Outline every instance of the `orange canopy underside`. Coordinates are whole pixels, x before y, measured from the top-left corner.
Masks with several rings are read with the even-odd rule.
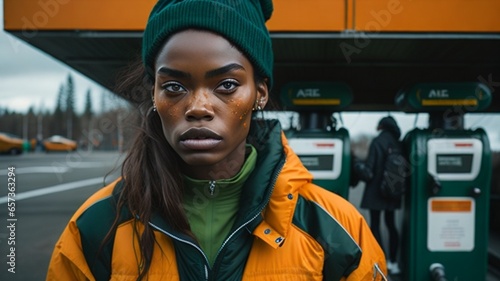
[[[272,32],[337,32],[349,30],[380,32],[500,32],[500,1],[492,0],[355,0],[274,0],[274,13],[267,25]],[[45,30],[86,30],[139,31],[143,30],[150,10],[157,0],[4,0],[5,30]]]

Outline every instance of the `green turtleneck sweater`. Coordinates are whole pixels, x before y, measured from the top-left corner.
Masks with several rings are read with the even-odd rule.
[[[184,175],[185,187],[183,205],[192,230],[208,259],[210,264],[213,264],[219,249],[232,227],[236,218],[240,196],[243,186],[249,176],[254,169],[257,157],[256,149],[252,145],[247,145],[247,156],[245,162],[238,174],[229,179],[224,179],[213,181],[192,179]]]

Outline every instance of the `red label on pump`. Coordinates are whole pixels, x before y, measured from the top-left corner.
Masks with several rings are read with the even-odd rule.
[[[473,147],[473,144],[471,143],[455,143],[455,147]]]
[[[318,147],[328,147],[330,148],[335,146],[335,144],[333,143],[316,143],[315,145]]]

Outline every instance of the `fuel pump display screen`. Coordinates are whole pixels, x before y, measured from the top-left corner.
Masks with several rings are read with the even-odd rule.
[[[472,164],[473,154],[437,154],[436,159],[437,163],[436,164],[436,171],[438,174],[449,173],[470,173],[472,168]]]
[[[334,166],[334,155],[299,155],[299,157],[304,165],[305,166],[311,171],[315,171],[328,170],[333,171],[334,169],[333,164]]]
[[[427,163],[428,173],[431,175],[436,176],[438,180],[453,181],[474,180],[478,176],[481,166],[483,148],[483,144],[479,139],[471,138],[440,138],[438,139],[429,139],[427,143],[428,155]]]
[[[289,138],[289,144],[300,159],[302,163],[313,175],[314,179],[329,180],[335,180],[340,176],[342,168],[342,162],[343,142],[341,139],[325,138]]]

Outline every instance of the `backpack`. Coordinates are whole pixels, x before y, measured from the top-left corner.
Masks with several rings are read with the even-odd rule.
[[[384,165],[384,169],[382,181],[380,187],[381,192],[383,196],[389,199],[398,199],[402,197],[406,190],[407,162],[402,154],[400,149],[390,147],[387,152],[385,159]]]

